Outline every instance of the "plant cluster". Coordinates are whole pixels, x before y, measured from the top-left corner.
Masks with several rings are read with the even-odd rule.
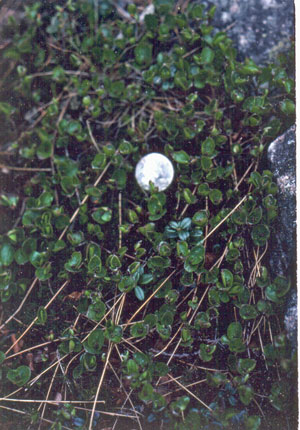
[[[8,421],[18,412],[27,425],[57,429],[80,429],[105,428],[112,419],[123,427],[129,419],[142,429],[157,422],[162,428],[187,429],[258,429],[268,413],[284,414],[292,396],[289,380],[294,375],[290,347],[282,325],[282,307],[291,282],[281,276],[272,277],[264,258],[274,231],[273,222],[277,215],[276,185],[263,163],[267,145],[294,122],[293,52],[281,56],[277,62],[259,68],[252,60],[238,61],[236,51],[225,32],[216,32],[211,24],[215,8],[208,9],[196,2],[187,2],[181,11],[172,0],[153,0],[154,10],[140,20],[141,8],[131,3],[126,11],[109,1],[67,0],[44,5],[37,1],[26,7],[26,19],[19,25],[11,18],[6,34],[10,38],[3,50],[0,116],[7,133],[3,163],[17,185],[14,194],[1,193],[0,205],[11,217],[11,226],[0,237],[0,271],[1,323],[0,351],[3,419]],[[161,193],[153,186],[145,194],[134,181],[134,168],[142,156],[151,152],[161,152],[173,161],[177,176],[167,191]],[[13,409],[7,409],[10,397],[15,399]]]

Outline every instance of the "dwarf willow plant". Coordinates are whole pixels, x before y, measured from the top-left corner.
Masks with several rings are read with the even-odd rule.
[[[0,203],[12,221],[0,238],[1,352],[2,397],[9,395],[23,399],[53,399],[64,392],[69,404],[26,408],[16,400],[15,408],[25,412],[24,422],[38,423],[46,418],[52,429],[106,427],[108,413],[116,412],[146,428],[147,422],[178,429],[221,428],[258,429],[265,413],[274,408],[285,413],[290,397],[288,382],[291,375],[290,347],[282,329],[282,306],[290,285],[282,276],[272,277],[263,259],[274,231],[273,222],[277,215],[277,187],[263,161],[268,144],[294,122],[293,53],[280,57],[277,63],[259,67],[250,58],[239,62],[235,48],[225,32],[216,32],[211,23],[215,8],[207,10],[199,3],[189,3],[182,12],[169,0],[153,0],[154,10],[140,22],[140,8],[131,3],[126,12],[108,1],[70,0],[46,4],[35,2],[26,8],[26,18],[20,26],[11,18],[6,33],[10,39],[2,50],[3,77],[0,110],[2,123],[7,132],[5,147],[9,156],[2,164],[11,167],[10,179],[16,183],[14,196],[2,194]],[[162,152],[173,161],[177,176],[167,191],[161,193],[153,186],[145,194],[134,181],[134,169],[140,158],[149,152]],[[84,408],[78,409],[72,400],[80,400]],[[92,399],[106,404],[85,404]]]

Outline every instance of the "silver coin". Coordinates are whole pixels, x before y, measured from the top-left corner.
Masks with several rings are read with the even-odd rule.
[[[171,162],[167,157],[162,154],[158,153],[150,153],[143,157],[138,163],[135,170],[135,176],[139,186],[145,190],[149,190],[150,186],[150,181],[157,187],[159,191],[163,191],[171,184],[174,177],[174,168]]]

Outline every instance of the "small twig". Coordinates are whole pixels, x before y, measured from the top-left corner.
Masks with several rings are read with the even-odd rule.
[[[12,411],[23,415],[28,415],[26,416],[30,417],[30,414],[26,412],[12,408],[6,407],[2,405],[0,405],[0,408]],[[44,421],[52,425],[53,425],[56,423],[52,421],[47,419],[43,418],[43,422]],[[74,430],[64,425],[62,425],[61,429],[72,430]]]
[[[76,218],[79,212],[81,207],[85,204],[89,197],[89,195],[86,195],[82,201],[80,205],[75,211],[70,219],[68,224],[60,235],[59,240],[62,240],[66,232],[72,223]],[[110,166],[112,162],[111,160],[106,166],[97,179],[93,185],[95,187],[97,186],[107,171]]]
[[[27,299],[31,292],[38,280],[36,277],[30,286],[23,299],[16,311],[0,326],[0,331],[19,313]]]
[[[62,404],[66,403],[75,404],[94,403],[96,401],[79,400],[81,401],[63,400],[44,400],[38,399],[40,400],[32,399],[22,399],[12,398],[8,398],[4,397],[6,398],[0,398],[0,401],[16,402],[25,403],[37,403],[48,404],[52,404],[56,405],[58,403],[62,403]],[[100,403],[105,404],[105,400],[101,400],[96,402],[96,403]]]
[[[57,365],[52,376],[51,380],[46,396],[46,402],[45,400],[42,404],[41,402],[40,405],[38,409],[38,412],[41,408],[43,404],[43,407],[41,415],[41,421],[39,425],[38,430],[40,430],[42,422],[45,412],[47,406],[47,402],[49,398],[56,375],[59,367],[59,364],[57,364]]]
[[[248,195],[247,195],[242,198],[242,199],[225,217],[209,232],[203,240],[205,241],[209,237],[217,230],[220,226],[221,225],[234,213],[243,202],[247,199]]]
[[[0,164],[0,168],[3,169],[11,170],[16,171],[33,172],[51,172],[51,168],[41,168],[19,167],[11,166]]]
[[[191,396],[195,398],[198,402],[208,409],[212,414],[213,412],[213,410],[200,399],[193,393],[187,388],[183,385],[176,379],[174,378],[168,373],[169,378],[178,385],[184,390]]]
[[[99,382],[96,392],[95,396],[95,400],[94,400],[91,414],[90,421],[88,429],[91,430],[92,430],[93,426],[93,420],[95,412],[97,401],[101,387],[103,382],[107,367],[109,363],[110,356],[113,348],[113,344],[110,342],[109,341],[109,345],[105,363],[103,369]]]
[[[156,294],[165,284],[171,277],[175,274],[176,270],[173,270],[168,276],[157,288],[137,310],[130,318],[127,322],[125,328],[124,326],[124,331],[130,323],[135,317],[146,305]]]
[[[91,127],[90,126],[90,122],[87,120],[86,122],[89,134],[93,144],[94,144],[95,148],[96,148],[97,152],[100,152],[100,150],[96,141],[92,133]]]
[[[123,409],[127,402],[127,400],[130,402],[132,409],[136,416],[136,419],[140,428],[140,430],[143,430],[141,425],[140,420],[137,414],[137,412],[131,399],[130,396],[132,392],[132,389],[128,394],[121,380],[118,376],[114,368],[110,362],[109,365],[111,370],[114,374],[118,382],[120,387],[124,392],[126,396],[126,398],[122,405],[121,410]],[[115,426],[118,421],[119,416],[116,420],[116,421],[112,430],[114,430]]]
[[[32,322],[31,322],[27,328],[10,347],[6,352],[5,354],[7,355],[13,348],[26,334],[34,324],[37,321],[38,317],[35,317]],[[60,293],[70,281],[68,279],[59,289],[55,294],[45,306],[44,308],[47,309],[52,303]]]
[[[239,187],[244,180],[255,163],[254,160],[248,167],[247,169],[239,181],[236,185],[234,189],[234,190],[238,190]]]
[[[122,221],[122,194],[123,193],[119,192],[118,199],[118,204],[119,222],[119,250],[122,246],[122,233],[121,229]]]
[[[181,213],[182,214],[180,214],[178,219],[182,218],[183,214],[184,215],[190,204],[186,204]],[[197,186],[195,186],[192,192],[192,193],[194,196],[197,190]]]

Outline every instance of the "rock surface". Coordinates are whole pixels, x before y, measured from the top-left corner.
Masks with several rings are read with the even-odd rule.
[[[294,34],[294,0],[211,0],[209,3],[217,6],[214,21],[214,25],[221,30],[228,28],[228,34],[233,40],[241,58],[250,57],[258,64],[262,64],[275,58],[278,53],[284,51],[290,46],[291,40]]]
[[[273,238],[270,259],[270,266],[276,269],[273,274],[281,274],[290,276],[292,285],[290,294],[287,299],[284,322],[288,337],[290,340],[293,348],[296,348],[297,342],[297,297],[295,273],[296,261],[296,245],[295,241],[296,223],[296,159],[295,150],[296,146],[295,137],[295,126],[291,126],[284,134],[273,141],[268,150],[268,158],[270,166],[276,180],[279,190],[277,198],[278,202],[279,214],[275,228],[276,234]]]
[[[279,209],[279,216],[277,222],[276,234],[272,251],[272,259],[277,271],[282,274],[286,273],[295,254],[295,240],[296,218],[296,199],[295,195],[296,191],[295,168],[296,161],[295,156],[295,126],[291,126],[286,132],[271,143],[268,150],[268,157],[270,168],[274,175],[279,189],[279,192],[277,197]]]

